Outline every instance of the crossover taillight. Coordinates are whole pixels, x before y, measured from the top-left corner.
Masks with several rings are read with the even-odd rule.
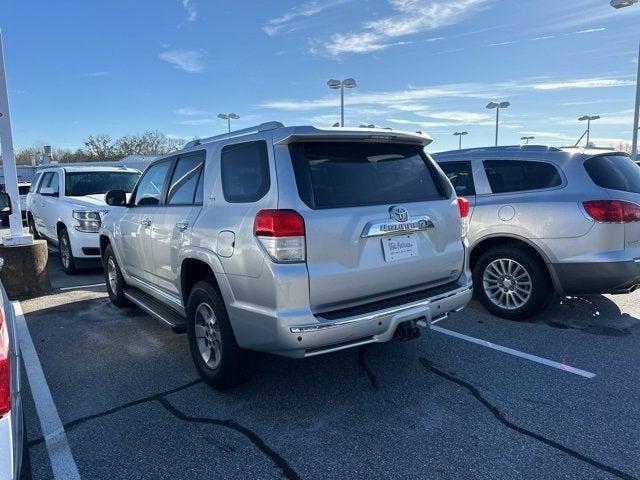
[[[10,344],[4,309],[0,307],[0,417],[11,411],[11,382],[10,359]]]
[[[459,208],[460,216],[460,217],[464,219],[465,218],[469,215],[470,211],[470,205],[468,200],[462,197],[458,197],[457,200]]]
[[[593,200],[583,202],[583,206],[588,215],[594,220],[598,222],[611,223],[627,223],[640,221],[640,205],[631,202],[618,200]]]
[[[304,262],[306,259],[306,253],[305,230],[304,219],[296,212],[292,210],[261,210],[256,216],[254,223],[254,234],[273,261],[280,263],[287,263]]]

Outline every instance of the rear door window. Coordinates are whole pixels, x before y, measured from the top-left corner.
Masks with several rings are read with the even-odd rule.
[[[465,161],[453,161],[451,162],[444,162],[439,164],[442,169],[445,173],[452,184],[458,196],[475,196],[475,187],[472,173],[471,162]]]
[[[443,198],[445,195],[435,167],[423,152],[421,146],[385,143],[338,142],[307,142],[290,144],[290,151],[300,198],[312,209],[335,208],[355,206],[417,202]]]
[[[605,155],[593,157],[585,161],[584,166],[588,174],[595,184],[603,188],[634,193],[640,193],[640,167],[632,161],[629,157],[621,155]]]
[[[504,193],[545,189],[561,186],[562,182],[561,175],[555,166],[549,163],[536,161],[502,160],[487,160],[483,162],[485,170],[491,189],[493,193]]]
[[[256,141],[224,146],[221,153],[221,173],[223,194],[226,201],[232,203],[245,203],[257,201],[266,195],[270,187],[269,164],[266,141]]]
[[[205,157],[205,153],[198,153],[185,156],[180,156],[175,166],[167,196],[167,204],[172,205],[192,205],[195,201],[196,191],[204,162]],[[202,203],[201,199],[198,203]]]

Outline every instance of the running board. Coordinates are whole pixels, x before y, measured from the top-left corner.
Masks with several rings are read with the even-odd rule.
[[[186,319],[179,314],[174,310],[166,306],[151,296],[138,289],[130,288],[123,292],[124,297],[150,315],[170,327],[175,333],[186,333]]]

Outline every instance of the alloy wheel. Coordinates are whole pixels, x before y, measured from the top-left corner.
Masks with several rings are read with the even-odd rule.
[[[113,256],[109,256],[107,263],[107,276],[110,288],[113,293],[117,293],[117,272],[115,262]]]
[[[221,361],[222,351],[222,342],[219,322],[211,306],[206,303],[201,303],[197,308],[195,314],[195,335],[198,348],[201,356],[207,366],[212,369],[216,369],[219,365]]]
[[[65,268],[68,268],[70,264],[70,250],[68,241],[67,236],[63,233],[60,240],[60,254],[62,262]]]
[[[495,260],[488,264],[483,273],[483,285],[484,291],[488,299],[495,305],[500,308],[508,310],[514,310],[522,307],[528,302],[532,294],[532,281],[529,273],[523,265],[513,259],[507,258],[501,258]]]

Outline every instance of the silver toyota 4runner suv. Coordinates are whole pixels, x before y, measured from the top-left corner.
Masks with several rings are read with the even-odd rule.
[[[100,242],[110,300],[119,307],[129,301],[177,330],[186,330],[194,363],[205,381],[219,390],[235,386],[250,377],[254,350],[301,358],[392,339],[394,335],[410,338],[418,335],[417,321],[429,322],[464,308],[472,296],[472,283],[467,261],[464,219],[469,211],[466,200],[458,200],[448,179],[422,148],[430,142],[428,135],[377,129],[286,127],[275,121],[251,128],[188,143],[184,148],[150,164],[128,199],[124,191],[108,192],[107,203],[115,207],[102,224]]]

